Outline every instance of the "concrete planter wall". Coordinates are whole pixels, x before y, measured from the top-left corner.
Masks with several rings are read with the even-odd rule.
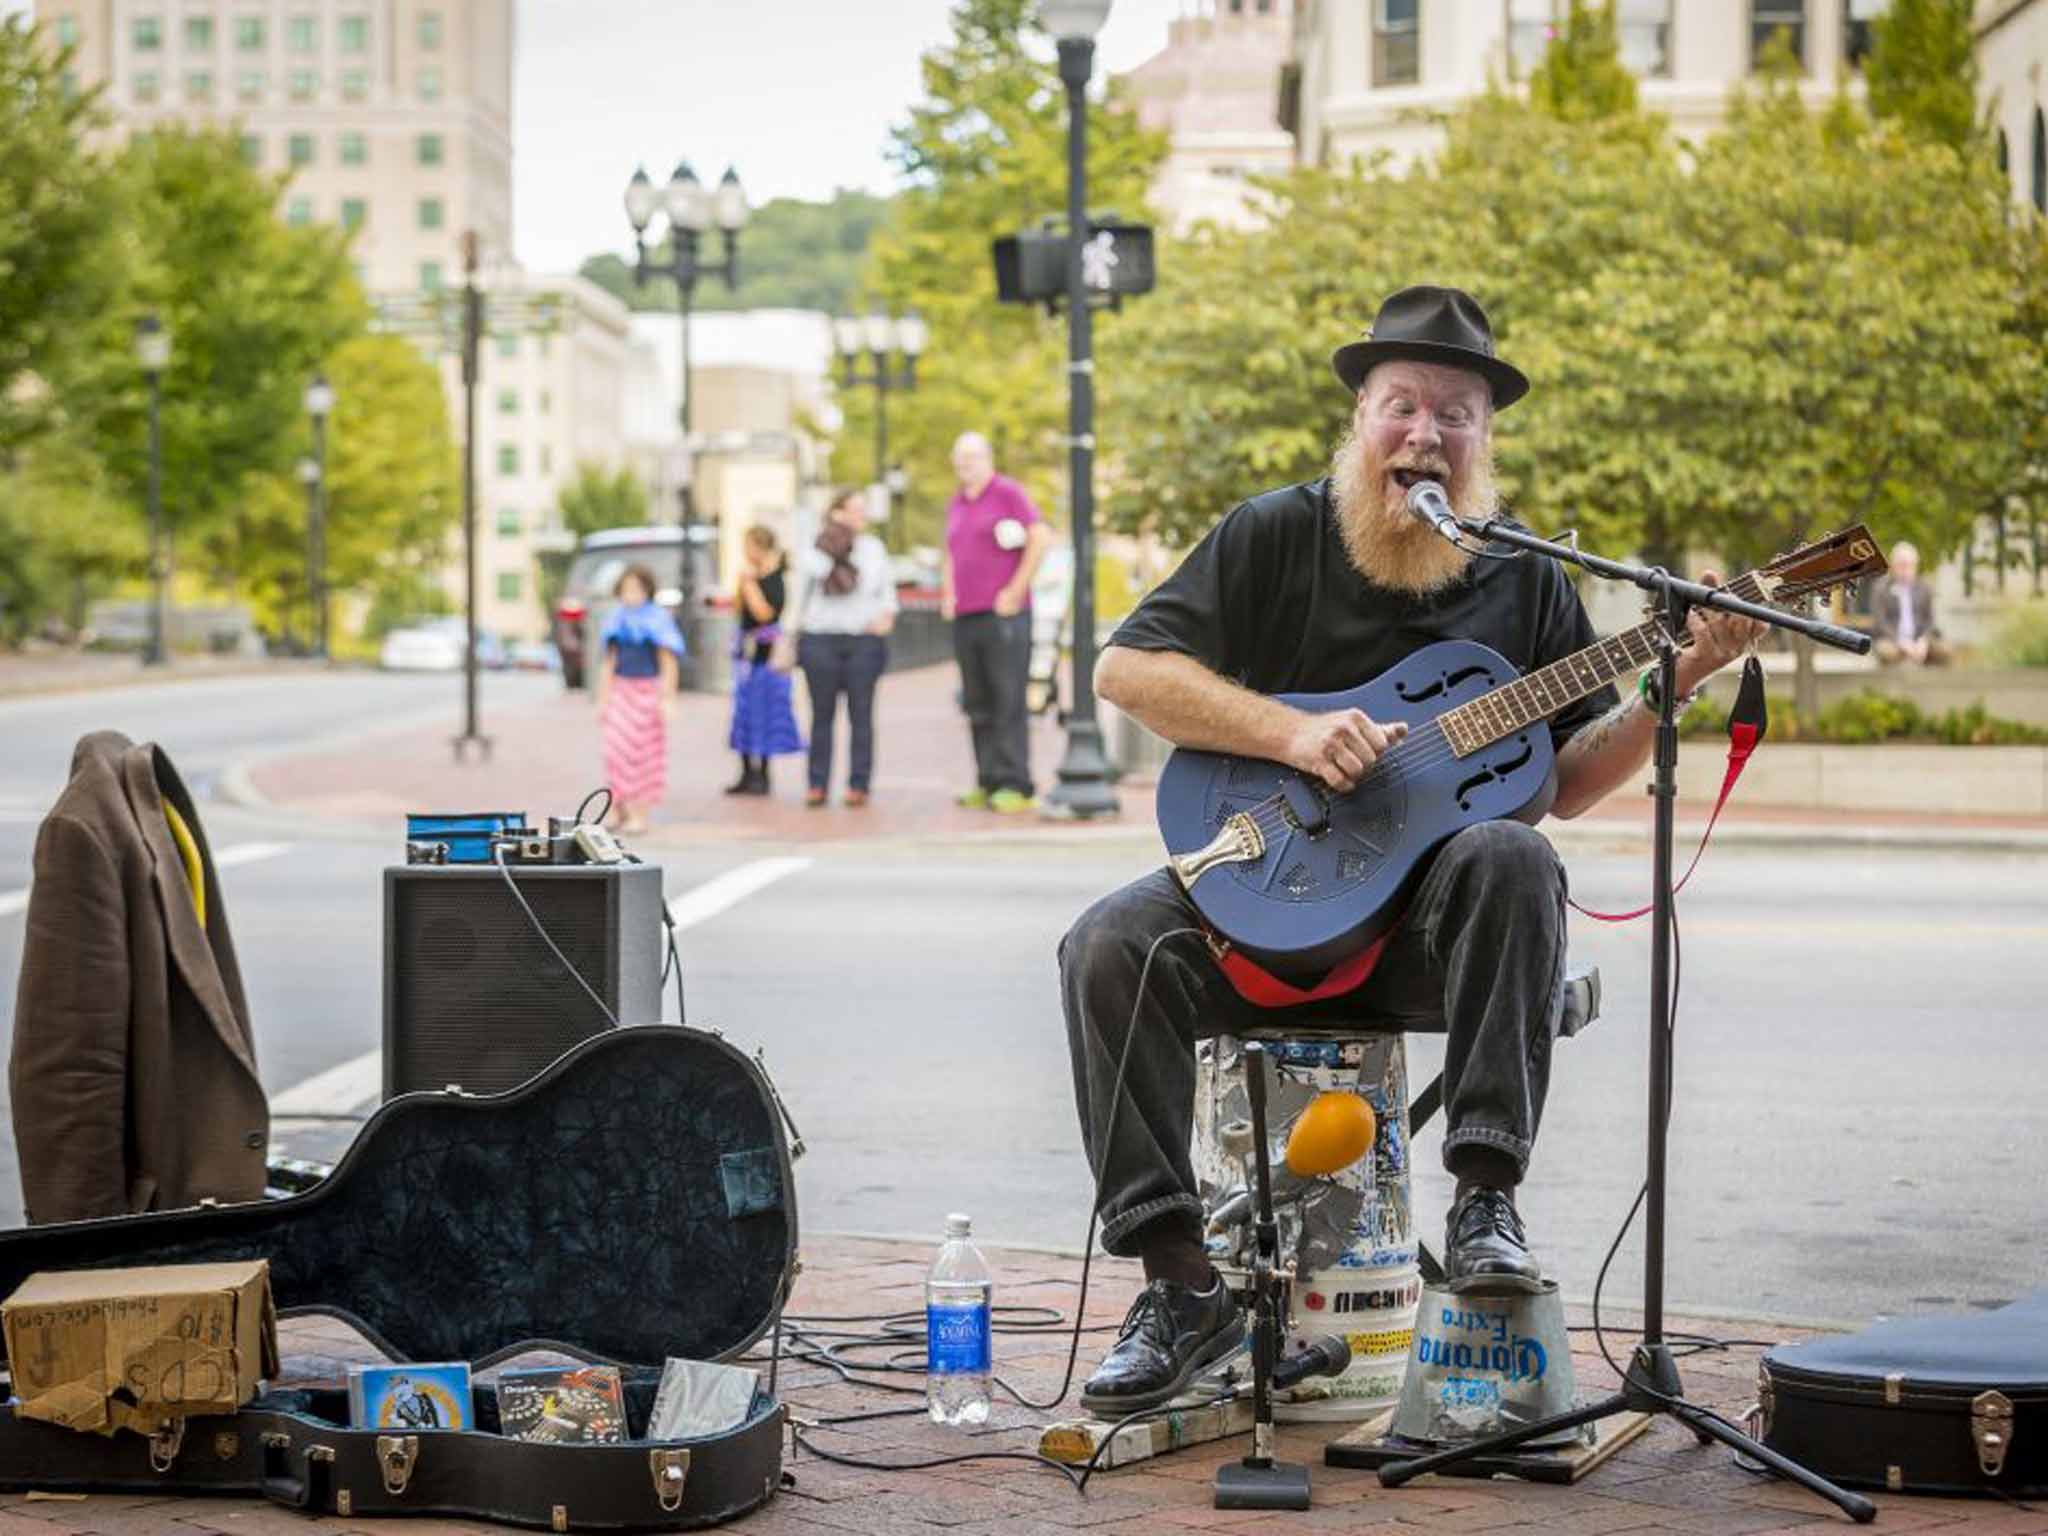
[[[1746,804],[1819,808],[1837,811],[1969,813],[1996,815],[2048,815],[2048,746],[1962,747],[1905,744],[1862,746],[1772,742],[1768,739],[1748,763],[1735,796]],[[1155,778],[1168,753],[1168,744],[1104,702],[1099,705],[1109,754],[1128,776]],[[1710,807],[1725,774],[1726,746],[1720,737],[1688,739],[1681,748],[1679,772],[1681,806]]]

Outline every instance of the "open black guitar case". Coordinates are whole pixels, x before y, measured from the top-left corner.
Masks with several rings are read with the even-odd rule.
[[[680,1529],[729,1521],[770,1499],[780,1482],[784,1409],[762,1389],[742,1426],[711,1438],[650,1443],[643,1437],[665,1357],[730,1361],[776,1330],[797,1266],[797,1214],[785,1114],[763,1069],[714,1033],[665,1024],[612,1030],[582,1043],[529,1083],[503,1095],[408,1094],[381,1107],[328,1178],[289,1199],[0,1231],[0,1296],[37,1271],[267,1258],[279,1315],[326,1313],[346,1321],[395,1360],[469,1360],[477,1370],[536,1349],[622,1366],[630,1439],[624,1444],[545,1444],[501,1437],[494,1389],[476,1387],[472,1430],[395,1434],[351,1427],[345,1390],[272,1388],[235,1415],[192,1418],[152,1439],[129,1433],[102,1438],[0,1414],[0,1488],[258,1494],[320,1515],[461,1515],[555,1530]]]
[[[2001,1493],[2015,1497],[2048,1495],[2048,1289],[1993,1310],[1979,1313],[1892,1319],[1853,1333],[1776,1346],[1761,1357],[1759,1402],[1764,1443],[1836,1482],[1911,1493]]]

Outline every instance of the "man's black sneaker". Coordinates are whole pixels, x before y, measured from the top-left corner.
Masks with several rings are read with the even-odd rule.
[[[1458,1294],[1500,1292],[1536,1293],[1543,1288],[1541,1268],[1528,1249],[1523,1224],[1509,1195],[1486,1185],[1475,1185],[1449,1212],[1443,1265],[1447,1289]]]
[[[1112,1419],[1164,1404],[1183,1392],[1200,1372],[1239,1346],[1245,1334],[1244,1318],[1228,1287],[1218,1278],[1205,1294],[1168,1280],[1152,1280],[1131,1304],[1116,1343],[1084,1385],[1079,1398],[1084,1410]]]

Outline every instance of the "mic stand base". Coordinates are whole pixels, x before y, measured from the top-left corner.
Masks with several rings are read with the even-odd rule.
[[[1305,1465],[1267,1461],[1263,1466],[1254,1464],[1256,1458],[1248,1458],[1243,1462],[1222,1464],[1216,1474],[1213,1507],[1217,1509],[1275,1510],[1305,1511],[1311,1507],[1309,1471]]]

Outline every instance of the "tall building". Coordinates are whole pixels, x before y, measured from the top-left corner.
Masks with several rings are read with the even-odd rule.
[[[1149,192],[1153,205],[1176,232],[1205,220],[1235,227],[1257,217],[1256,199],[1247,176],[1284,174],[1294,160],[1294,139],[1276,120],[1275,86],[1290,55],[1297,0],[1192,0],[1193,11],[1169,23],[1167,47],[1119,79],[1144,127],[1169,134],[1169,151]]]
[[[375,292],[438,287],[456,271],[458,234],[474,228],[487,252],[509,252],[512,226],[511,125],[514,15],[510,0],[138,0],[34,0],[36,17],[60,44],[74,45],[76,84],[101,87],[119,132],[170,121],[234,123],[251,165],[290,173],[279,212],[289,223],[333,222],[354,230],[353,257],[364,285]]]
[[[2048,4],[2040,0],[1977,0],[1974,11],[1976,51],[1980,72],[1980,96],[1993,124],[1998,157],[2012,184],[2014,198],[2048,215],[2048,117],[2043,114],[2048,100]]]
[[[1400,164],[1438,148],[1442,132],[1427,115],[1451,110],[1495,80],[1504,84],[1527,80],[1568,7],[1567,0],[1311,0],[1298,12],[1293,61],[1279,85],[1282,121],[1296,132],[1298,157],[1306,163],[1335,166],[1385,150]],[[1641,101],[1686,138],[1702,137],[1720,121],[1729,88],[1750,75],[1770,36],[1783,29],[1804,69],[1807,91],[1816,102],[1833,95],[1840,70],[1855,65],[1869,46],[1869,25],[1888,0],[1616,0],[1621,53],[1639,78]]]

